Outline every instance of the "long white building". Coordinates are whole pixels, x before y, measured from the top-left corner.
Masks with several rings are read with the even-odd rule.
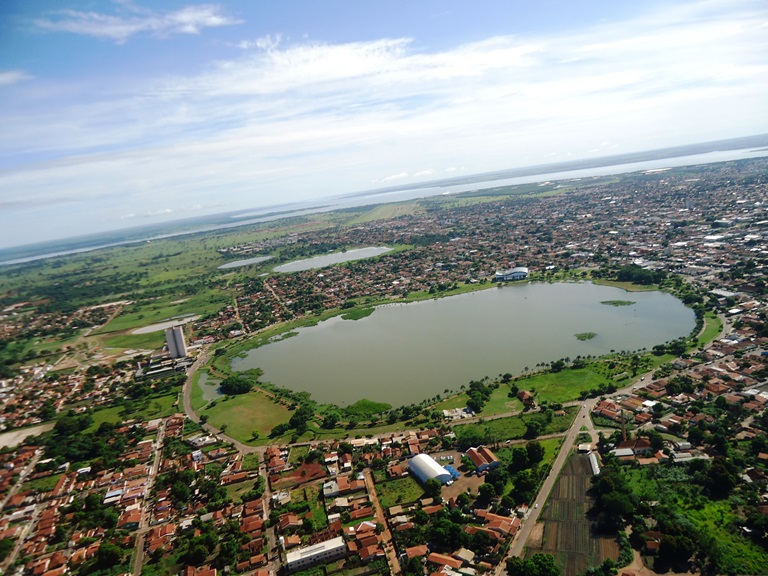
[[[415,476],[422,484],[428,480],[434,478],[445,484],[453,479],[448,470],[439,464],[431,457],[425,454],[418,454],[411,459],[408,464],[408,471]]]
[[[347,547],[342,536],[330,540],[308,547],[302,548],[292,551],[286,553],[286,565],[288,572],[295,572],[319,563],[324,563],[344,557],[347,553]]]

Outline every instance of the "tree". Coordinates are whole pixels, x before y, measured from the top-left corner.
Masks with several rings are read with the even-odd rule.
[[[0,542],[0,561],[4,561],[13,549],[15,544],[14,540],[10,538],[3,538]]]
[[[236,375],[225,378],[221,383],[220,388],[221,392],[226,395],[234,395],[243,394],[249,392],[254,384],[252,382],[249,378],[237,375]]]
[[[532,441],[534,442],[530,442],[526,445],[526,449],[529,463],[530,466],[537,464],[542,461],[545,453],[544,447],[537,441]]]
[[[121,563],[123,553],[120,547],[108,542],[104,542],[100,546],[96,556],[96,566],[103,569],[112,568]]]
[[[520,557],[510,557],[507,561],[507,572],[509,576],[560,576],[561,571],[552,554],[537,553],[527,559]]]
[[[442,501],[441,491],[442,489],[442,485],[440,481],[434,478],[430,478],[425,482],[423,486],[425,497],[429,498],[433,498],[437,503]]]
[[[540,435],[543,430],[542,424],[537,420],[531,420],[526,423],[526,430],[524,434],[524,438],[528,439],[532,439],[536,438]]]
[[[480,497],[487,501],[493,500],[497,495],[496,490],[492,484],[487,483],[483,483],[478,490]]]

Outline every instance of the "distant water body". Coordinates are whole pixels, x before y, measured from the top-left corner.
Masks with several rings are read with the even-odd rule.
[[[539,173],[507,178],[489,177],[485,180],[477,180],[470,182],[471,176],[462,177],[463,183],[453,184],[447,181],[437,185],[416,185],[412,188],[366,192],[307,203],[296,203],[293,210],[252,218],[261,212],[257,210],[232,216],[237,221],[200,226],[187,230],[181,231],[69,250],[64,250],[20,258],[0,261],[0,266],[24,263],[44,259],[92,251],[110,247],[133,244],[216,230],[232,228],[281,219],[379,203],[390,203],[432,196],[459,193],[503,186],[621,174],[634,172],[764,157],[768,155],[768,147],[758,147],[728,150],[719,150],[698,154],[678,156],[643,161]]]
[[[286,273],[304,271],[357,260],[375,257],[393,250],[387,247],[367,247],[365,248],[356,249],[324,255],[311,258],[293,261],[276,267],[273,271]]]

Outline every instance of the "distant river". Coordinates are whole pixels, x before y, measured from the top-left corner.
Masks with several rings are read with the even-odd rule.
[[[273,271],[280,272],[295,272],[308,270],[356,260],[378,256],[392,250],[391,248],[385,247],[367,247],[365,248],[355,249],[294,261],[276,267]]]
[[[508,372],[521,373],[526,366],[532,369],[539,363],[570,357],[605,354],[610,352],[646,348],[689,334],[695,325],[694,313],[671,295],[660,292],[628,293],[620,289],[585,283],[525,283],[505,286],[457,296],[408,304],[396,304],[379,307],[368,317],[353,321],[335,317],[316,326],[298,330],[298,335],[249,351],[245,357],[233,359],[232,365],[235,371],[258,367],[265,371],[263,379],[282,387],[310,392],[316,401],[344,406],[363,398],[390,403],[395,406],[418,402],[480,378]],[[635,301],[632,306],[611,306],[600,303],[609,300]],[[594,339],[579,341],[574,334],[587,332],[598,333]]]

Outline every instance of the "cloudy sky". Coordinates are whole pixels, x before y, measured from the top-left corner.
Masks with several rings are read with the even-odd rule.
[[[618,1],[489,0],[478,4],[459,0],[317,0],[198,3],[182,0],[6,0],[0,3],[0,248],[210,213],[314,199],[390,185],[420,182],[448,176],[658,148],[768,132],[768,6],[764,0]]]

